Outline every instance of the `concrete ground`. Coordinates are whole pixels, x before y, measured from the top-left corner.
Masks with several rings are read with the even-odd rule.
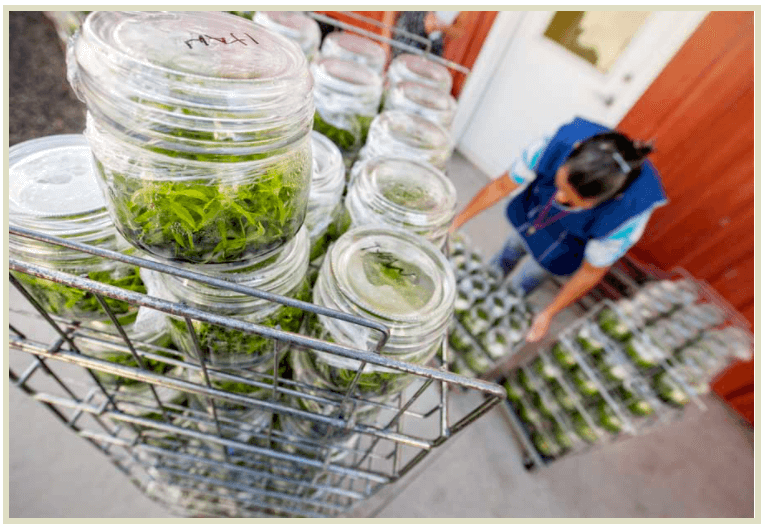
[[[501,408],[496,408],[436,450],[408,476],[359,506],[353,517],[399,518],[494,518],[681,517],[750,518],[754,515],[753,432],[716,398],[707,397],[708,411],[688,410],[682,422],[578,456],[569,457],[537,471],[527,473]],[[138,491],[102,454],[66,428],[46,408],[14,386],[9,386],[8,400],[9,452],[9,514],[11,518],[169,518],[170,514]],[[67,90],[58,90],[64,65],[54,35],[40,15],[11,13],[11,33],[26,38],[11,38],[11,143],[54,133],[69,133],[81,131],[80,113],[69,106],[79,104]],[[507,228],[500,205],[471,221],[464,229],[487,258],[501,246]],[[459,155],[454,157],[448,170],[463,205],[489,179]],[[33,319],[12,312],[9,322],[35,340],[48,341],[51,331]],[[8,364],[20,375],[32,361],[32,356],[11,350]],[[453,394],[455,406],[468,408],[478,403],[474,394]],[[533,301],[543,303],[555,291],[549,286],[534,294]],[[10,303],[12,310],[25,309],[24,301],[12,290]],[[573,310],[557,319],[552,334],[576,314]],[[61,119],[55,109],[64,105],[72,116]]]

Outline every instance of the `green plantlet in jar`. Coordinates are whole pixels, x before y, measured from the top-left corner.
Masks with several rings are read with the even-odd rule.
[[[517,385],[514,381],[510,380],[506,380],[504,384],[506,391],[508,399],[512,402],[519,402],[523,400],[524,390]]]
[[[601,343],[591,338],[585,337],[579,334],[576,338],[577,343],[578,343],[584,352],[592,356],[597,356],[601,354],[605,351]]]
[[[147,251],[172,260],[196,263],[221,263],[241,261],[253,254],[260,254],[284,244],[303,223],[305,211],[302,205],[306,202],[309,188],[305,183],[308,166],[293,159],[293,163],[281,162],[255,181],[230,183],[191,181],[156,181],[127,176],[109,169],[99,162],[95,163],[101,176],[110,183],[112,202],[117,219],[116,225],[127,239]]]
[[[521,420],[526,423],[533,426],[537,427],[541,427],[544,423],[544,419],[541,413],[534,408],[532,408],[527,405],[521,405],[518,410],[518,414]]]
[[[100,317],[107,318],[107,314],[101,306],[96,296],[91,292],[23,273],[12,271],[10,272],[24,285],[32,296],[51,314],[79,319],[82,313],[93,314],[87,318]],[[125,274],[112,270],[92,271],[86,274],[87,278],[105,284],[111,285],[134,292],[145,294],[146,289],[140,277],[139,267],[133,267]],[[127,302],[103,296],[103,300],[112,311],[121,325],[126,325],[135,321],[138,309]],[[104,323],[111,324],[111,320],[105,320]]]
[[[557,408],[554,402],[546,399],[540,392],[535,392],[531,397],[532,403],[537,410],[546,418],[550,419],[554,419],[555,411]]]
[[[685,406],[689,401],[689,397],[676,381],[670,377],[666,372],[660,372],[653,377],[652,384],[658,396],[664,401],[672,405],[680,407]]]
[[[654,411],[649,402],[644,399],[635,390],[630,390],[623,386],[619,386],[615,391],[615,394],[633,415],[641,417],[651,415]]]
[[[623,348],[628,357],[632,360],[634,364],[640,368],[648,370],[657,366],[658,362],[651,349],[636,339],[631,338],[623,344]]]
[[[622,429],[622,422],[606,402],[603,400],[598,403],[598,424],[604,429],[614,434],[618,434]]]
[[[576,410],[577,406],[576,403],[561,384],[556,380],[550,381],[550,389],[553,396],[561,407],[568,411]]]
[[[549,381],[558,378],[561,374],[560,370],[553,365],[548,363],[540,357],[535,360],[532,364],[532,366],[537,374],[544,379]]]
[[[206,361],[219,360],[226,358],[249,357],[256,357],[269,355],[274,351],[275,341],[267,337],[235,330],[198,320],[192,319],[192,324],[197,335],[203,356]],[[278,326],[281,330],[291,332],[298,332],[304,312],[300,309],[284,305],[280,305],[269,317],[256,323],[263,326],[274,328]],[[169,317],[169,323],[170,331],[174,341],[186,354],[196,358],[196,352],[187,329],[185,320]],[[308,301],[310,294],[310,286],[305,279],[299,290],[293,297],[298,300]]]
[[[317,131],[325,136],[329,139],[343,151],[348,151],[352,149],[358,144],[363,144],[366,139],[366,134],[363,134],[364,140],[357,141],[356,135],[351,131],[337,127],[325,121],[317,110],[314,114],[313,130]],[[367,124],[367,133],[368,129],[369,124]],[[371,117],[369,121],[371,124]]]
[[[563,452],[570,450],[573,446],[573,442],[569,436],[568,432],[556,423],[552,430],[553,436],[555,441]]]
[[[586,397],[593,397],[599,394],[599,390],[597,384],[589,378],[583,370],[578,368],[570,372],[572,382],[579,392]]]
[[[604,333],[619,341],[625,341],[629,339],[632,334],[628,327],[618,316],[613,310],[606,308],[601,311],[598,316],[598,324]]]
[[[551,349],[551,353],[553,357],[563,368],[567,369],[571,369],[576,367],[577,363],[576,359],[573,354],[560,343],[555,343]]]
[[[521,387],[528,392],[532,392],[536,390],[536,387],[532,383],[529,377],[523,369],[519,368],[516,372],[516,380]]]
[[[139,368],[139,365],[131,353],[117,352],[100,353],[96,357],[117,364],[127,366],[134,368]],[[135,386],[143,384],[143,381],[136,380],[95,370],[91,371],[104,383],[126,386]],[[175,366],[164,362],[144,357],[141,357],[144,367],[149,371],[156,374],[163,375],[172,370]],[[165,348],[172,350],[176,349],[168,337],[159,342],[154,342],[153,345]],[[178,358],[171,354],[157,350],[151,350],[152,353],[173,359]]]
[[[571,415],[571,419],[574,430],[579,437],[590,444],[598,442],[598,436],[579,412],[573,412]]]
[[[536,432],[531,435],[532,442],[539,453],[544,457],[553,458],[560,454],[560,448],[558,445],[547,440],[542,434]]]

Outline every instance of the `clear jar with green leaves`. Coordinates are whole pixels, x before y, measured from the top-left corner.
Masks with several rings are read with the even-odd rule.
[[[309,62],[317,56],[321,38],[321,32],[318,23],[301,11],[257,11],[253,17],[253,21],[294,41],[298,44]]]
[[[8,217],[10,226],[23,228],[108,250],[130,253],[133,249],[119,234],[107,211],[105,199],[98,185],[91,152],[83,135],[67,134],[34,139],[17,144],[10,148],[8,160]],[[138,267],[23,237],[11,236],[8,243],[9,256],[25,263],[37,265],[83,277],[106,284],[141,293],[146,292]],[[84,290],[25,274],[12,271],[13,275],[48,313],[75,320],[86,321],[100,320],[106,325],[111,325],[111,321],[94,294]],[[105,302],[121,324],[131,324],[137,315],[138,307],[123,301],[104,297]]]
[[[345,200],[345,206],[349,213],[352,226],[375,225],[386,225],[402,228],[423,237],[441,249],[445,243],[457,208],[457,193],[453,183],[439,170],[424,162],[404,158],[388,157],[378,157],[357,162],[354,166],[351,180]]]
[[[293,237],[304,221],[311,176],[311,151],[310,134],[313,115],[312,80],[304,54],[294,42],[240,17],[220,12],[119,12],[101,11],[90,14],[67,51],[68,78],[78,97],[88,105],[86,135],[91,146],[110,214],[119,230],[130,243],[156,256],[181,262],[206,263],[240,262],[273,250]]]
[[[379,353],[397,360],[424,365],[443,347],[452,316],[456,287],[453,274],[445,257],[431,244],[419,237],[401,229],[369,226],[351,229],[332,245],[323,264],[313,291],[313,303],[384,324],[390,329],[390,338]],[[291,363],[297,379],[312,375],[319,387],[342,393],[348,390],[361,363],[329,353],[294,347],[290,353]],[[307,318],[306,334],[316,338],[372,352],[380,338],[379,331],[322,315],[312,315]],[[414,378],[404,372],[367,363],[363,368],[355,392],[363,397],[387,398],[401,392]]]
[[[327,137],[341,149],[347,168],[352,163],[359,150],[365,144],[370,124],[378,112],[382,91],[382,79],[379,74],[364,65],[351,61],[333,57],[325,57],[314,62],[310,67],[314,80],[314,91],[315,111],[313,129]]]
[[[219,315],[227,316],[264,326],[277,327],[286,331],[297,332],[303,315],[303,310],[193,280],[165,274],[163,278],[169,300],[184,303],[188,306]],[[309,247],[307,232],[304,227],[290,242],[275,252],[255,258],[243,264],[222,264],[205,266],[204,274],[263,291],[308,301],[309,290],[306,278]],[[260,365],[267,367],[273,366],[274,354],[281,355],[286,349],[285,343],[271,338],[227,328],[198,320],[191,320],[199,341],[204,361],[216,367],[231,368]],[[197,353],[184,319],[173,316],[169,318],[171,336],[177,347],[182,350],[190,361],[198,362]]]

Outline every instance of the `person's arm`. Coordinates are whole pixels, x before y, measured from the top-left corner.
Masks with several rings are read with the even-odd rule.
[[[540,341],[548,331],[552,318],[558,313],[587,294],[607,273],[613,264],[617,262],[641,238],[653,210],[653,207],[645,212],[627,221],[604,238],[590,240],[585,247],[584,261],[582,265],[560,291],[553,301],[540,313],[535,318],[526,340],[530,342]]]
[[[584,296],[601,281],[611,267],[595,267],[585,260],[581,266],[561,289],[551,303],[535,317],[526,339],[529,342],[536,342],[542,339],[549,329],[550,324],[554,316],[564,309]]]
[[[453,232],[459,228],[465,223],[479,213],[495,204],[507,196],[520,186],[512,180],[507,171],[503,175],[495,179],[480,190],[460,213],[456,217],[449,232]]]

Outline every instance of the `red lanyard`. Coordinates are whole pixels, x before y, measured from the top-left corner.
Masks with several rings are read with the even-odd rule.
[[[537,217],[532,226],[528,231],[532,234],[541,229],[543,229],[569,214],[569,211],[562,211],[550,218],[546,220],[548,212],[552,206],[553,201],[555,197],[554,193],[543,210]]]

